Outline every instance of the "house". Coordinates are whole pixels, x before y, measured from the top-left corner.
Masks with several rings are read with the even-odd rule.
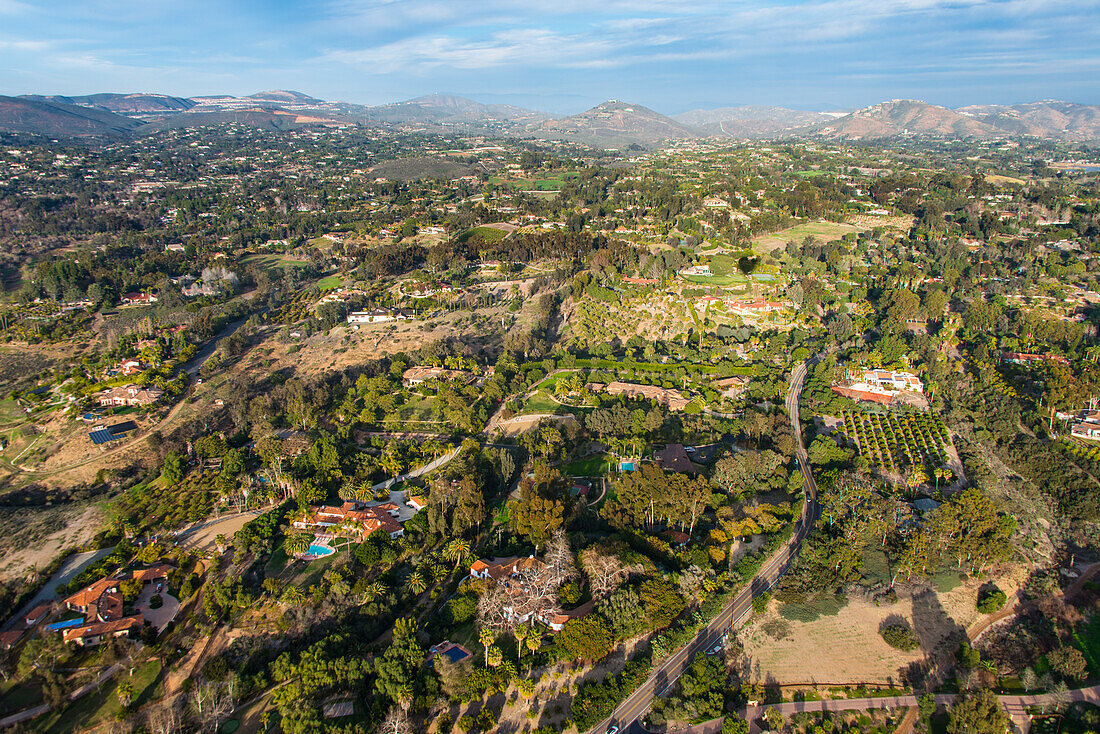
[[[1091,409],[1087,409],[1079,412],[1073,420],[1071,427],[1071,436],[1090,440],[1100,440],[1100,410]]]
[[[1050,355],[1026,353],[1021,353],[1007,351],[999,353],[1002,363],[1008,363],[1028,366],[1037,363],[1048,362],[1055,362],[1061,364],[1068,364],[1068,360],[1064,357],[1059,355]]]
[[[353,312],[347,316],[346,323],[354,325],[372,323],[381,323],[399,320],[406,320],[411,317],[403,310],[396,310],[377,309],[367,312]]]
[[[429,380],[450,380],[470,377],[470,373],[463,370],[453,370],[431,366],[416,366],[405,370],[402,376],[403,384],[406,388],[416,387]]]
[[[470,571],[470,578],[491,579],[500,580],[519,576],[524,573],[541,570],[545,564],[534,556],[530,556],[525,558],[513,557],[485,560],[479,559],[472,564]]]
[[[653,400],[667,407],[671,410],[683,410],[690,401],[682,396],[679,391],[654,386],[614,381],[606,385],[598,383],[589,383],[585,386],[591,392],[605,392],[612,396],[624,395],[630,398]]]
[[[23,620],[24,624],[27,628],[33,627],[41,622],[47,617],[53,606],[51,602],[44,602],[36,606],[26,614]]]
[[[295,528],[312,531],[318,534],[331,536],[343,534],[356,535],[361,541],[377,530],[385,530],[393,539],[403,535],[403,528],[396,519],[401,512],[394,503],[385,503],[369,507],[361,507],[360,503],[348,501],[338,507],[326,506],[312,507],[306,515],[292,523]]]
[[[101,644],[105,639],[129,636],[144,625],[144,619],[141,614],[135,615],[104,622],[98,622],[88,625],[70,628],[63,631],[62,638],[64,642],[72,642],[81,647],[89,647]]]
[[[732,398],[737,396],[746,389],[752,378],[745,376],[733,376],[717,380],[713,383],[722,395]]]
[[[585,617],[593,611],[595,607],[595,601],[591,600],[573,610],[562,611],[551,614],[542,615],[543,619],[550,628],[556,632],[560,632],[569,621]]]
[[[902,371],[871,370],[863,373],[862,382],[885,390],[923,393],[923,383],[913,374]]]
[[[426,507],[427,499],[420,495],[413,495],[407,498],[406,504],[414,510],[418,512]]]
[[[694,475],[698,474],[700,470],[691,462],[685,447],[681,444],[670,444],[664,448],[654,453],[654,457],[663,470]]]
[[[138,293],[135,292],[124,295],[121,302],[125,305],[150,305],[157,302],[158,298],[156,295],[148,293]]]
[[[185,252],[185,245],[178,243],[172,243],[165,246],[165,251],[176,252]]]
[[[138,406],[143,407],[156,402],[163,396],[164,391],[154,386],[143,386],[133,384],[125,386],[115,387],[98,394],[97,398],[100,406]]]
[[[686,276],[710,276],[712,275],[709,263],[701,265],[696,265],[685,268],[679,272],[680,274]]]
[[[637,277],[623,277],[622,282],[633,285],[656,285],[660,283],[660,281],[656,279]]]
[[[63,602],[65,608],[91,616],[101,622],[116,620],[122,618],[123,602],[121,587],[122,582],[134,580],[146,583],[165,584],[172,567],[165,564],[156,564],[146,569],[131,570],[122,570],[103,578],[67,597]]]
[[[0,633],[0,649],[5,650],[10,650],[21,638],[23,634],[23,630],[19,629],[15,629]]]

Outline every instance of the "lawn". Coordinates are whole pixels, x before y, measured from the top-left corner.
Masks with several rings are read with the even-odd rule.
[[[562,474],[566,476],[589,477],[596,476],[600,476],[606,473],[608,469],[608,463],[613,458],[606,454],[598,454],[585,458],[576,460],[564,465],[561,469]]]
[[[529,399],[525,401],[521,412],[525,414],[532,413],[555,413],[562,406],[552,400],[548,391],[539,388]]]
[[[121,708],[117,693],[118,683],[127,679],[132,685],[134,705],[139,705],[152,700],[159,686],[161,667],[159,659],[140,663],[134,670],[132,676],[127,676],[125,672],[121,672],[100,688],[90,693],[64,709],[59,716],[55,711],[34,720],[35,730],[60,734],[90,727],[98,722],[115,719]]]
[[[333,275],[320,279],[316,284],[320,290],[332,290],[338,288],[343,284],[343,280],[338,276]]]
[[[296,259],[292,257],[275,253],[263,254],[251,255],[241,260],[242,264],[256,264],[268,270],[284,269],[289,268],[304,268],[308,267],[310,263],[308,261]]]
[[[5,681],[0,684],[0,710],[11,712],[22,710],[42,703],[42,689],[35,679],[25,682]]]
[[[1079,624],[1074,628],[1073,635],[1074,645],[1081,650],[1087,660],[1090,672],[1094,677],[1100,675],[1100,614],[1094,614],[1085,623]]]
[[[24,421],[24,413],[18,402],[10,399],[0,400],[0,424],[4,424],[20,422]]]
[[[459,241],[464,242],[472,237],[476,235],[481,239],[486,241],[493,242],[502,240],[506,237],[508,233],[500,229],[490,227],[481,226],[471,229],[459,236]]]
[[[803,223],[782,231],[759,236],[753,240],[754,249],[763,253],[767,253],[778,248],[784,247],[788,241],[793,241],[799,244],[808,236],[813,236],[820,240],[828,242],[840,239],[846,234],[859,232],[861,228],[851,224],[823,221]]]

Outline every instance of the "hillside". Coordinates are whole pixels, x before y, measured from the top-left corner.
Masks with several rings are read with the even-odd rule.
[[[698,130],[640,105],[629,104],[615,100],[609,100],[585,112],[559,119],[548,120],[528,128],[528,134],[535,138],[568,140],[608,148],[623,148],[632,144],[651,145],[667,140],[695,137],[700,134]]]
[[[63,102],[15,97],[0,96],[0,131],[62,137],[118,137],[128,135],[139,123],[135,120],[103,109],[75,105]]]
[[[92,95],[69,96],[53,95],[49,96],[27,95],[20,98],[69,104],[104,109],[122,115],[142,115],[179,112],[185,111],[195,106],[194,102],[190,99],[158,94],[135,93],[131,94],[101,93]]]
[[[147,133],[176,128],[184,128],[233,123],[269,130],[284,130],[311,124],[334,124],[338,121],[328,117],[322,117],[283,110],[276,107],[252,107],[222,111],[197,112],[167,116],[150,122],[138,128],[137,133]]]
[[[865,108],[839,118],[820,123],[806,131],[811,134],[844,139],[883,138],[907,134],[916,134],[951,137],[988,136],[1001,133],[997,129],[980,121],[949,109],[914,100],[893,100]]]
[[[364,108],[359,112],[374,120],[396,124],[411,124],[509,122],[522,122],[543,120],[548,117],[543,113],[505,104],[486,104],[454,95],[433,94],[395,103]]]
[[[736,137],[761,137],[795,130],[824,122],[836,116],[823,113],[811,112],[770,106],[749,105],[708,110],[699,109],[673,116],[678,122],[697,128],[706,134]]]
[[[297,104],[308,104],[321,103],[324,101],[300,92],[289,90],[273,90],[253,94],[248,96],[247,99],[280,103]]]
[[[1006,106],[996,105],[973,105],[960,108],[956,110],[983,123],[1008,132],[1046,137],[1068,137],[1082,139],[1100,139],[1100,106],[1080,104],[1051,100]]]

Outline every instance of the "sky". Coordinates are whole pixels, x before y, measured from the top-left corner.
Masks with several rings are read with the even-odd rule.
[[[1051,98],[1100,105],[1100,0],[487,0],[0,0],[0,94],[83,94],[101,92],[148,92],[187,96],[210,94],[243,95],[270,89],[294,89],[325,99],[376,105],[433,93],[458,94],[485,102],[505,102],[557,113],[575,113],[611,98],[648,106],[669,115],[691,109],[754,104],[821,110],[853,109],[890,99],[911,98],[954,107],[969,104],[1007,104]]]

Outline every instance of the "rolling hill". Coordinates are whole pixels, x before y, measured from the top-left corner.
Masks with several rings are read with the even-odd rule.
[[[1080,139],[1100,139],[1100,106],[1080,104],[1051,100],[1006,106],[996,105],[974,105],[958,108],[958,112],[1006,132],[1047,137],[1066,137]]]
[[[561,140],[584,143],[600,147],[619,148],[635,145],[650,145],[666,140],[696,137],[700,134],[698,130],[640,105],[626,103],[616,100],[610,100],[584,112],[563,118],[544,121],[527,129],[528,136],[542,139]]]
[[[734,137],[764,137],[807,127],[833,119],[836,115],[768,106],[749,105],[708,110],[698,109],[672,116],[677,121],[698,129],[707,134]]]
[[[949,137],[988,137],[1002,132],[990,125],[947,108],[928,104],[918,100],[893,100],[858,110],[850,114],[818,124],[806,130],[808,134],[841,139],[887,138],[900,135],[915,134]]]
[[[17,97],[0,96],[0,131],[35,134],[51,137],[121,137],[129,134],[140,124],[137,120],[103,109],[70,104],[65,102]]]
[[[46,97],[42,96],[26,95],[20,98],[69,104],[104,109],[117,114],[131,116],[143,116],[151,114],[161,114],[186,111],[196,105],[191,99],[155,94],[136,93],[132,94],[101,93],[97,94],[74,96],[65,96],[55,95]]]

